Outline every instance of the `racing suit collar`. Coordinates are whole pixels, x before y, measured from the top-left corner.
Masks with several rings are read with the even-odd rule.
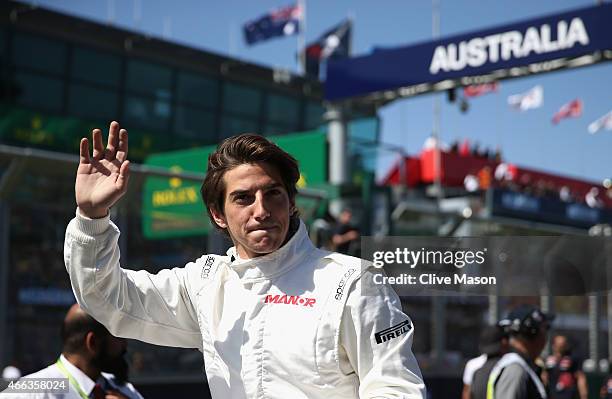
[[[241,259],[238,255],[235,246],[230,248],[227,253],[230,259],[234,259],[230,265],[231,269],[235,271],[242,280],[257,279],[268,279],[287,272],[300,263],[300,262],[305,255],[315,248],[308,236],[304,223],[300,219],[298,229],[289,240],[282,247],[275,251],[266,255],[250,259]]]

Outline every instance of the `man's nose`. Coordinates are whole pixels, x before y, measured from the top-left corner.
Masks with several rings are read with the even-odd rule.
[[[255,201],[253,205],[254,207],[254,217],[257,219],[263,219],[267,218],[270,214],[264,195],[261,193],[257,193],[255,197]]]

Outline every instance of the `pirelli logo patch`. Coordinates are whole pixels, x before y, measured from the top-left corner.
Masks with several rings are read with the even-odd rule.
[[[204,263],[204,266],[201,273],[201,278],[204,279],[208,279],[212,267],[214,263],[214,257],[212,256],[207,256],[207,257]]]
[[[412,323],[408,320],[400,323],[396,325],[386,329],[380,331],[375,333],[375,338],[377,345],[382,343],[398,337],[408,332],[412,329]]]

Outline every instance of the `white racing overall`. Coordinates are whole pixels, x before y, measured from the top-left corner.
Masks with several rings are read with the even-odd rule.
[[[402,312],[399,298],[390,287],[372,282],[372,269],[363,266],[360,259],[320,250],[313,246],[302,222],[296,233],[283,247],[268,255],[248,260],[239,260],[233,247],[226,256],[205,255],[181,268],[163,270],[156,274],[122,269],[119,264],[118,228],[107,218],[91,220],[80,215],[68,225],[65,242],[65,260],[75,295],[80,305],[116,335],[159,345],[200,349],[203,354],[206,373],[213,398],[277,398],[281,399],[384,398],[425,398],[425,389],[419,368],[411,349],[414,328],[409,318]]]

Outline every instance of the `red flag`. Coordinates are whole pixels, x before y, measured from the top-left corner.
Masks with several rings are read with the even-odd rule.
[[[463,88],[463,92],[465,97],[475,97],[492,92],[497,92],[499,85],[497,81],[492,83],[488,83],[476,85],[471,85]]]
[[[556,125],[561,119],[571,117],[577,117],[581,116],[583,105],[581,99],[576,99],[562,106],[553,116],[552,121]]]

